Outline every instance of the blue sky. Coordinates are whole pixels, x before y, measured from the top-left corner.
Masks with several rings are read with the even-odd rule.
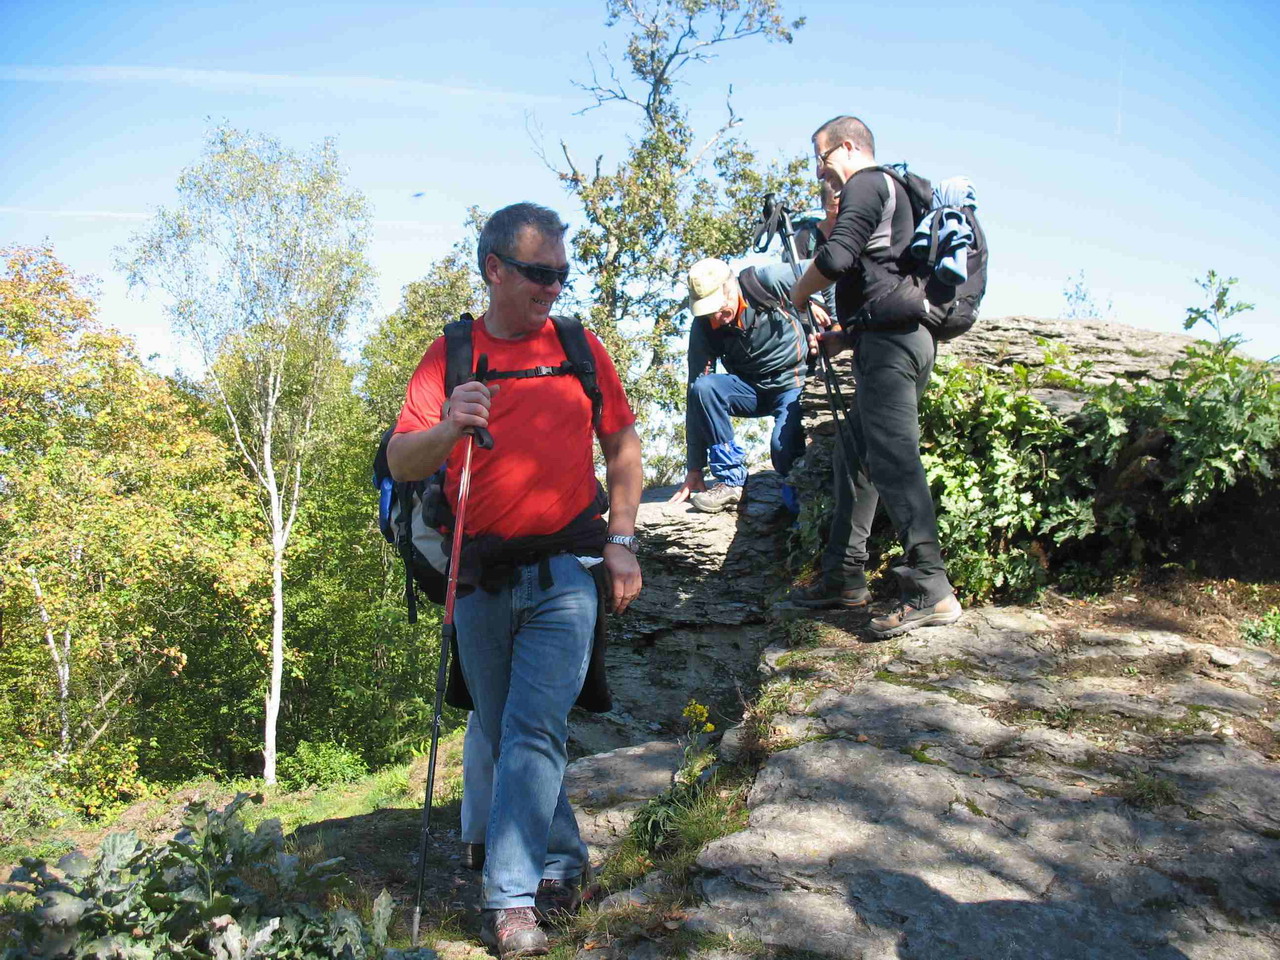
[[[812,128],[836,113],[855,112],[874,129],[882,161],[904,159],[932,179],[964,172],[975,181],[993,258],[984,315],[1059,315],[1067,280],[1082,270],[1098,302],[1112,301],[1114,320],[1153,330],[1178,331],[1186,306],[1199,302],[1193,279],[1211,268],[1240,278],[1238,294],[1259,307],[1235,323],[1258,356],[1280,355],[1280,333],[1273,321],[1280,285],[1273,249],[1280,212],[1276,189],[1280,143],[1280,59],[1269,48],[1280,26],[1280,3],[1031,3],[866,5],[810,0],[782,8],[809,21],[789,46],[750,39],[691,71],[682,90],[697,128],[709,134],[719,123],[730,83],[743,137],[768,158],[807,153]],[[177,173],[198,158],[209,123],[224,120],[301,148],[332,135],[355,185],[369,197],[376,213],[370,257],[379,274],[375,313],[394,309],[400,291],[458,238],[468,205],[491,209],[522,198],[548,203],[576,223],[573,206],[536,154],[529,129],[540,131],[549,153],[564,139],[579,160],[618,158],[634,118],[619,104],[575,116],[589,101],[571,82],[589,78],[588,54],[622,49],[624,32],[606,28],[604,3],[465,5],[211,2],[193,5],[0,0],[0,244],[48,239],[73,270],[99,277],[103,319],[137,337],[142,351],[168,367],[179,353],[156,303],[127,296],[111,257],[156,207],[172,203]]]

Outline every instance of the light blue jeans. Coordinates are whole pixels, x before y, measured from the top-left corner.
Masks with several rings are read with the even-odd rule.
[[[492,747],[485,738],[475,713],[471,712],[468,717],[463,746],[463,794],[461,804],[461,840],[466,843],[482,844],[486,842],[487,825],[491,808],[493,771]]]
[[[533,906],[539,880],[576,878],[583,872],[588,855],[562,783],[567,760],[568,715],[584,683],[595,627],[597,600],[595,581],[574,556],[563,553],[548,560],[554,584],[543,590],[537,564],[518,568],[514,581],[492,594],[479,589],[456,602],[455,619],[462,670],[475,707],[471,720],[479,729],[474,742],[491,744],[494,760],[492,800],[487,829],[482,905],[486,909]]]

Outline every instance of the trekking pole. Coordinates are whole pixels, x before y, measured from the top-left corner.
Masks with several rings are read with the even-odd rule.
[[[777,202],[776,194],[770,192],[765,195],[761,226],[756,230],[755,245],[757,252],[763,252],[770,243],[775,232],[781,237],[783,248],[783,258],[792,268],[794,278],[798,281],[802,275],[788,208]],[[832,410],[841,444],[844,448],[847,464],[851,465],[856,462],[853,442],[847,431],[851,429],[849,422],[850,414],[829,356],[819,334],[818,339],[818,366],[824,385],[828,403]],[[806,335],[817,332],[817,325],[809,305],[803,317]]]
[[[470,485],[473,447],[478,444],[482,449],[492,449],[494,440],[486,428],[468,428],[458,493],[458,503],[453,530],[434,704],[431,739],[425,792],[415,900],[411,924],[411,944],[415,949],[418,945],[422,900],[425,880],[427,848],[430,835],[435,772],[445,689],[448,681],[448,664],[451,648],[456,637],[454,622],[458,572],[466,511]],[[482,354],[479,359],[474,379],[484,382],[488,369],[487,356]]]

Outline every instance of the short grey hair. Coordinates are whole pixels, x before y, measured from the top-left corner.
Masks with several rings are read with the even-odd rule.
[[[826,122],[813,133],[812,140],[815,145],[822,136],[829,146],[832,141],[842,142],[847,139],[860,150],[874,159],[875,153],[874,138],[870,130],[859,118],[848,115],[840,115]]]
[[[495,212],[484,225],[477,244],[477,261],[480,274],[487,286],[488,282],[485,266],[489,254],[511,257],[520,232],[524,227],[532,227],[544,237],[553,240],[560,240],[569,226],[561,221],[558,214],[550,209],[530,202],[522,202],[507,206]]]

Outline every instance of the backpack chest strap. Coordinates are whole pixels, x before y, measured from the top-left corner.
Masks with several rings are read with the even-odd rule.
[[[520,379],[542,377],[577,375],[594,372],[591,363],[586,364],[587,369],[583,370],[566,359],[556,366],[541,365],[521,370],[509,371],[487,371],[483,377],[485,381],[508,379]]]

